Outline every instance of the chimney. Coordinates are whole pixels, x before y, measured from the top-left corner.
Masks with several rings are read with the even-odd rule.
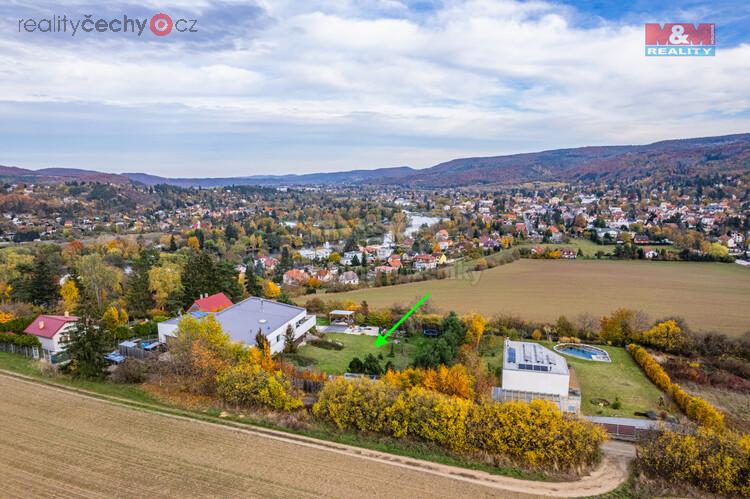
[[[40,320],[42,321],[39,321],[38,326],[40,330],[45,328],[45,324],[44,320]]]
[[[69,312],[66,310],[65,309],[64,316],[65,317],[69,317]]]
[[[264,308],[264,301],[261,297],[260,302],[260,311],[263,312]]]

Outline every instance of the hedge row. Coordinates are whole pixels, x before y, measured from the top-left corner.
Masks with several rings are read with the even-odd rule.
[[[672,382],[669,376],[644,348],[634,344],[629,344],[628,349],[634,359],[644,371],[649,379],[661,389],[670,395],[676,403],[688,417],[702,426],[718,430],[724,428],[724,415],[712,405],[699,397],[693,396],[682,390],[678,384]]]
[[[24,317],[18,317],[5,322],[0,324],[0,332],[21,334],[34,320],[36,316],[28,316]]]
[[[24,334],[4,333],[0,333],[0,343],[6,343],[13,344],[19,346],[39,347],[41,345],[37,337],[35,336]]]
[[[663,432],[656,437],[643,443],[639,449],[637,463],[639,470],[650,476],[664,478],[677,484],[688,483],[711,493],[734,497],[750,497],[750,435],[741,436],[731,432],[717,432],[703,427],[693,434],[680,434],[670,431]]]
[[[316,417],[333,423],[342,430],[365,431],[385,434],[398,438],[409,436],[437,444],[455,452],[489,456],[497,464],[511,463],[534,469],[566,471],[581,471],[598,460],[601,443],[606,440],[606,432],[590,423],[564,416],[552,403],[543,401],[475,404],[469,400],[446,395],[417,386],[405,391],[380,381],[349,381],[339,378],[326,383],[312,412]]]

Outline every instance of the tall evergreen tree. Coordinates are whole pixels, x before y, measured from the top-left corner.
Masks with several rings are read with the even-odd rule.
[[[112,341],[110,333],[89,318],[80,318],[75,327],[69,334],[63,345],[66,353],[70,360],[69,367],[71,373],[74,377],[91,379],[104,378],[107,363],[104,356],[112,346]]]
[[[254,269],[252,263],[247,265],[245,276],[245,288],[248,294],[252,296],[258,297],[262,296],[262,284],[260,280],[256,274]]]
[[[134,262],[132,266],[132,272],[127,281],[126,288],[126,298],[127,308],[131,316],[138,318],[143,318],[147,316],[149,311],[155,307],[155,303],[149,285],[149,273],[150,269],[159,263],[159,254],[155,249],[142,250],[139,256]]]
[[[217,289],[215,278],[216,274],[214,260],[207,252],[200,251],[191,253],[185,266],[182,275],[183,292],[182,305],[189,306],[195,300],[199,298],[202,293],[214,294]]]

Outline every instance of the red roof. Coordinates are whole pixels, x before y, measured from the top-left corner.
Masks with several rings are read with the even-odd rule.
[[[24,331],[25,333],[45,338],[51,339],[68,323],[77,322],[79,318],[75,316],[43,315],[39,315]]]
[[[208,296],[204,298],[197,299],[189,309],[192,311],[198,310],[209,313],[217,312],[233,305],[232,301],[222,292],[221,292]]]

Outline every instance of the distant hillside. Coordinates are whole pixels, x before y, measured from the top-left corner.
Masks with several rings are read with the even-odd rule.
[[[664,141],[642,146],[608,146],[573,148],[504,156],[455,159],[398,179],[399,183],[437,187],[482,184],[516,184],[532,181],[565,181],[606,178],[627,180],[652,176],[689,175],[704,172],[720,171],[727,173],[735,171],[750,171],[750,133],[726,136]],[[379,183],[391,183],[386,178]]]
[[[652,177],[657,179],[680,175],[692,175],[714,172],[730,173],[750,170],[750,133],[724,136],[664,141],[646,145],[610,146],[585,147],[500,156],[455,159],[429,168],[418,170],[405,166],[378,169],[296,175],[261,175],[238,177],[192,178],[170,178],[141,173],[114,174],[70,168],[48,168],[40,170],[30,170],[16,167],[0,166],[0,180],[7,182],[56,182],[73,180],[121,184],[132,182],[148,185],[165,184],[187,187],[218,187],[236,185],[278,186],[283,185],[355,185],[359,184],[404,185],[419,187],[442,187],[484,185],[515,185],[533,181],[630,180]]]
[[[32,170],[15,167],[4,166],[0,165],[0,180],[8,182],[43,183],[53,183],[77,180],[78,181],[95,182],[117,184],[127,184],[131,182],[128,178],[118,174],[107,173],[90,170],[67,168],[48,168],[37,170]]]
[[[384,168],[370,170],[357,170],[329,173],[318,173],[299,175],[272,175],[237,177],[201,178],[167,178],[141,173],[123,173],[122,175],[134,181],[148,185],[167,184],[189,187],[218,187],[236,185],[314,185],[337,184],[354,184],[367,183],[376,179],[384,179],[395,180],[412,174],[418,171],[409,167],[404,166],[400,167]]]

